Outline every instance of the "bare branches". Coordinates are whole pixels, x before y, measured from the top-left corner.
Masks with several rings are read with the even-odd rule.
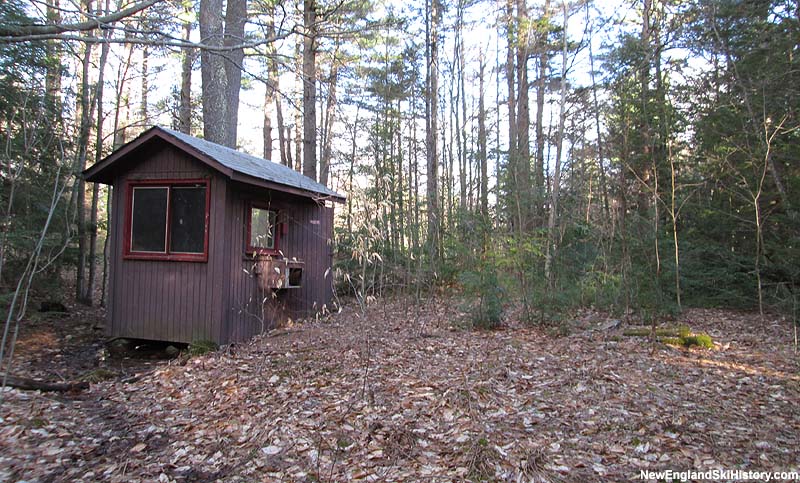
[[[217,46],[208,44],[203,41],[199,42],[188,41],[162,33],[158,33],[161,38],[136,37],[114,38],[106,38],[99,36],[87,36],[68,34],[49,34],[18,36],[0,36],[0,43],[21,42],[26,42],[44,40],[51,40],[74,41],[92,44],[108,43],[115,44],[147,45],[180,48],[190,48],[222,53],[242,49],[252,49],[284,39],[296,33],[296,27],[270,37],[257,40],[244,42],[234,45],[225,45]]]
[[[164,0],[145,0],[119,11],[104,16],[91,18],[82,22],[62,24],[50,24],[16,25],[10,24],[0,25],[0,42],[28,41],[48,38],[43,36],[60,34],[65,32],[90,31],[99,28],[107,28],[112,24],[131,16]]]

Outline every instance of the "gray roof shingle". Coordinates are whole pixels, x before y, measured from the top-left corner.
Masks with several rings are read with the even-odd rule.
[[[224,166],[236,172],[272,182],[336,198],[344,198],[344,196],[334,191],[304,175],[286,166],[220,145],[209,141],[191,136],[168,128],[157,127],[167,134],[187,144],[200,151]]]

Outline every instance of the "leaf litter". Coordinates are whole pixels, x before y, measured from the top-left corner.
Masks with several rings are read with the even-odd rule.
[[[798,470],[800,464],[800,377],[789,322],[778,319],[762,322],[752,314],[715,310],[689,310],[680,318],[692,328],[710,333],[719,346],[712,350],[658,346],[655,352],[640,339],[619,337],[616,327],[592,312],[577,316],[573,335],[555,338],[543,330],[514,324],[493,333],[457,329],[463,317],[453,299],[439,298],[418,303],[405,299],[378,301],[361,314],[353,306],[325,321],[310,321],[262,336],[228,350],[193,358],[186,365],[166,364],[133,382],[102,381],[80,394],[54,396],[8,389],[0,413],[0,481],[225,481],[229,482],[462,481],[627,481],[638,477],[640,470],[696,469]],[[582,330],[600,318],[599,330]]]

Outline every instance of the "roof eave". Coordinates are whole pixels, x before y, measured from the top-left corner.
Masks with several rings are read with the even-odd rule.
[[[336,193],[335,195],[308,190],[263,179],[257,177],[234,171],[230,179],[234,181],[265,188],[273,190],[322,201],[329,200],[340,203],[345,203],[346,197]]]

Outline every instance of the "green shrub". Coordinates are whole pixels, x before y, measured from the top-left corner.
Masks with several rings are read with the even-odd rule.
[[[473,327],[484,330],[496,329],[501,325],[504,311],[503,306],[504,291],[499,283],[496,270],[491,261],[484,260],[475,270],[463,272],[460,278],[465,294],[474,300],[468,308]]]

